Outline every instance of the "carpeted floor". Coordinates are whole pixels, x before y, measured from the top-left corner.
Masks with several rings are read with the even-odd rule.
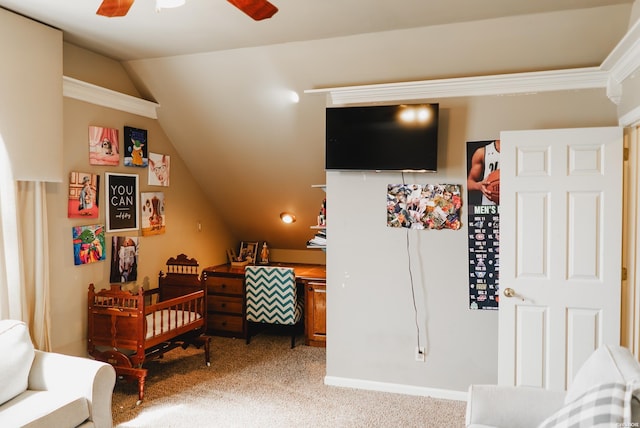
[[[121,428],[136,427],[221,427],[386,427],[464,427],[465,402],[325,386],[325,349],[305,346],[300,344],[291,350],[288,336],[257,335],[248,346],[240,339],[213,337],[212,344],[211,367],[205,366],[203,352],[194,348],[172,350],[162,359],[149,362],[144,401],[137,407],[137,384],[118,380],[114,391],[113,402],[114,425]]]

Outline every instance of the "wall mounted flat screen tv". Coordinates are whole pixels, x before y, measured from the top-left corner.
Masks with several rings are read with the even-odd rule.
[[[438,133],[438,120],[439,104],[408,104],[384,106],[332,107],[326,108],[326,170],[381,171],[424,171],[433,172],[437,171]]]

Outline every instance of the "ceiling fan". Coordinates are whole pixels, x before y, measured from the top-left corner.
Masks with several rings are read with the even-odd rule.
[[[257,21],[263,20],[272,17],[279,9],[267,0],[226,0],[230,3],[252,18]],[[103,0],[96,14],[107,17],[121,17],[127,14],[134,0]],[[174,1],[174,6],[185,4],[184,1]]]

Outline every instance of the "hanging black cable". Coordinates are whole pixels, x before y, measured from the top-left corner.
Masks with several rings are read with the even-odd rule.
[[[414,314],[416,329],[417,346],[420,350],[420,329],[418,319],[418,313],[416,300],[415,295],[415,288],[412,270],[411,254],[410,247],[410,231],[409,227],[406,231],[406,245],[408,265],[408,270],[409,274]],[[402,180],[403,186],[406,186],[404,172],[402,172]]]

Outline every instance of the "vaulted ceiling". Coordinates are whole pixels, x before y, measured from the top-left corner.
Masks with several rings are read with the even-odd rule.
[[[308,225],[315,223],[323,193],[310,185],[324,183],[324,109],[326,102],[322,96],[303,94],[306,89],[326,87],[593,66],[598,66],[628,29],[633,0],[540,0],[534,1],[478,0],[271,0],[280,9],[270,20],[254,21],[225,0],[187,0],[186,6],[155,11],[155,0],[136,0],[126,17],[109,19],[95,14],[101,1],[0,0],[0,6],[63,30],[65,41],[122,62],[142,97],[160,103],[159,122],[198,181],[238,239],[269,241],[274,248],[301,249],[313,234]],[[295,211],[299,221],[286,229],[276,216],[283,210]],[[290,97],[293,90],[301,97],[295,104]]]

